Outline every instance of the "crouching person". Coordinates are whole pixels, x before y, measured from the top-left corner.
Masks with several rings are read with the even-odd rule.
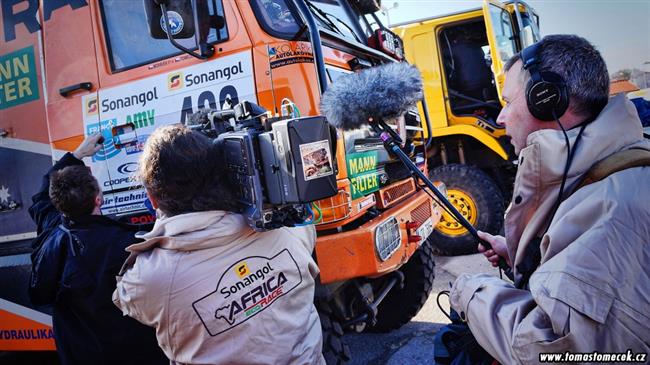
[[[180,126],[168,126],[157,130],[149,137],[141,158],[139,174],[158,217],[153,230],[141,236],[145,241],[128,247],[131,254],[122,271],[112,300],[124,313],[156,328],[159,344],[173,363],[199,364],[323,364],[320,321],[313,302],[317,267],[311,256],[316,237],[313,226],[280,229],[259,233],[249,228],[240,214],[231,213],[233,195],[228,184],[223,160],[206,136]]]
[[[29,295],[35,305],[53,305],[53,330],[58,354],[62,364],[163,364],[168,362],[157,344],[154,331],[131,318],[123,317],[119,310],[112,305],[111,296],[115,288],[115,277],[128,255],[125,251],[126,246],[138,241],[134,236],[139,227],[119,223],[101,215],[102,194],[97,182],[81,159],[94,154],[101,147],[98,143],[101,135],[89,136],[73,153],[67,153],[45,174],[40,191],[32,198],[33,204],[28,211],[37,225],[38,236],[33,244],[32,262]]]

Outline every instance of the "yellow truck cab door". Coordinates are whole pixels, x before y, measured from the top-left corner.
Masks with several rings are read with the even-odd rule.
[[[503,66],[508,59],[517,53],[517,45],[515,35],[513,18],[504,5],[496,1],[490,0],[484,0],[483,5],[483,10],[492,63],[492,70],[494,74],[497,85],[497,91],[503,106],[502,92],[505,76]]]
[[[519,51],[537,42],[541,39],[539,28],[539,18],[532,7],[525,3],[520,1],[516,1],[509,6],[512,6],[512,13],[516,22],[516,27],[519,43]]]

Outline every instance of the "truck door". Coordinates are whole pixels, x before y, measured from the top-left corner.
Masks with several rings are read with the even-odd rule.
[[[516,30],[518,35],[519,45],[519,51],[537,42],[541,39],[539,28],[539,17],[529,5],[523,2],[515,1],[513,8],[513,13],[516,20]]]
[[[101,36],[103,47],[96,47],[101,87],[98,93],[99,128],[105,136],[106,153],[94,164],[105,163],[105,168],[92,169],[104,192],[103,214],[120,216],[129,215],[128,222],[143,223],[149,218],[144,212],[146,195],[136,176],[140,156],[146,139],[158,127],[175,123],[184,123],[190,114],[204,108],[222,109],[226,103],[236,103],[240,100],[256,101],[250,42],[234,2],[220,0],[205,2],[212,19],[218,19],[208,35],[208,42],[214,45],[218,52],[209,60],[199,60],[178,50],[166,39],[155,39],[150,36],[143,0],[104,0],[99,3],[97,22],[101,23]],[[172,31],[179,30],[184,26],[178,14],[170,11],[170,24],[174,23]],[[187,48],[195,47],[194,38],[177,40]],[[93,132],[89,121],[86,125],[86,133]]]
[[[511,15],[503,5],[498,2],[491,0],[484,0],[483,5],[483,10],[490,51],[492,62],[492,67],[497,85],[497,91],[503,105],[502,95],[502,91],[505,78],[505,74],[503,70],[503,66],[510,57],[514,56],[517,51],[517,46],[514,34],[513,21]]]
[[[90,5],[85,1],[69,1],[67,2],[43,2],[43,33],[46,70],[47,100],[47,111],[50,139],[55,149],[55,158],[59,158],[63,151],[73,149],[80,142],[79,136],[83,134],[82,120],[94,120],[97,124],[98,114],[98,106],[94,92],[100,87],[95,52],[96,47]]]

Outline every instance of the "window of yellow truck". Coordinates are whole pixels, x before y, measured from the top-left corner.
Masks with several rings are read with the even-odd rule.
[[[540,39],[540,34],[539,32],[537,15],[528,13],[528,12],[521,13],[522,27],[521,33],[523,34],[522,39],[522,49],[527,47],[532,44],[538,42]]]
[[[494,26],[494,35],[495,35],[500,59],[505,62],[516,53],[516,47],[515,38],[513,32],[513,26],[510,13],[494,5],[490,4],[490,16],[492,19],[492,23]]]
[[[182,53],[166,39],[154,39],[149,34],[143,0],[101,0],[101,6],[107,46],[112,71],[117,72],[126,70]],[[228,39],[227,27],[225,25],[218,30],[211,29],[207,39],[209,43],[219,43]],[[208,2],[211,16],[224,16],[222,0],[213,0]],[[186,39],[176,39],[180,44],[191,49],[197,48],[193,37]]]

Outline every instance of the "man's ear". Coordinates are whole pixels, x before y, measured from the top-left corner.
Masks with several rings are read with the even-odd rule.
[[[159,206],[157,201],[149,191],[150,190],[146,189],[145,188],[147,196],[151,203],[153,208],[156,209],[158,209]]]
[[[103,201],[103,196],[100,192],[95,198],[95,207],[97,208],[101,208]]]

